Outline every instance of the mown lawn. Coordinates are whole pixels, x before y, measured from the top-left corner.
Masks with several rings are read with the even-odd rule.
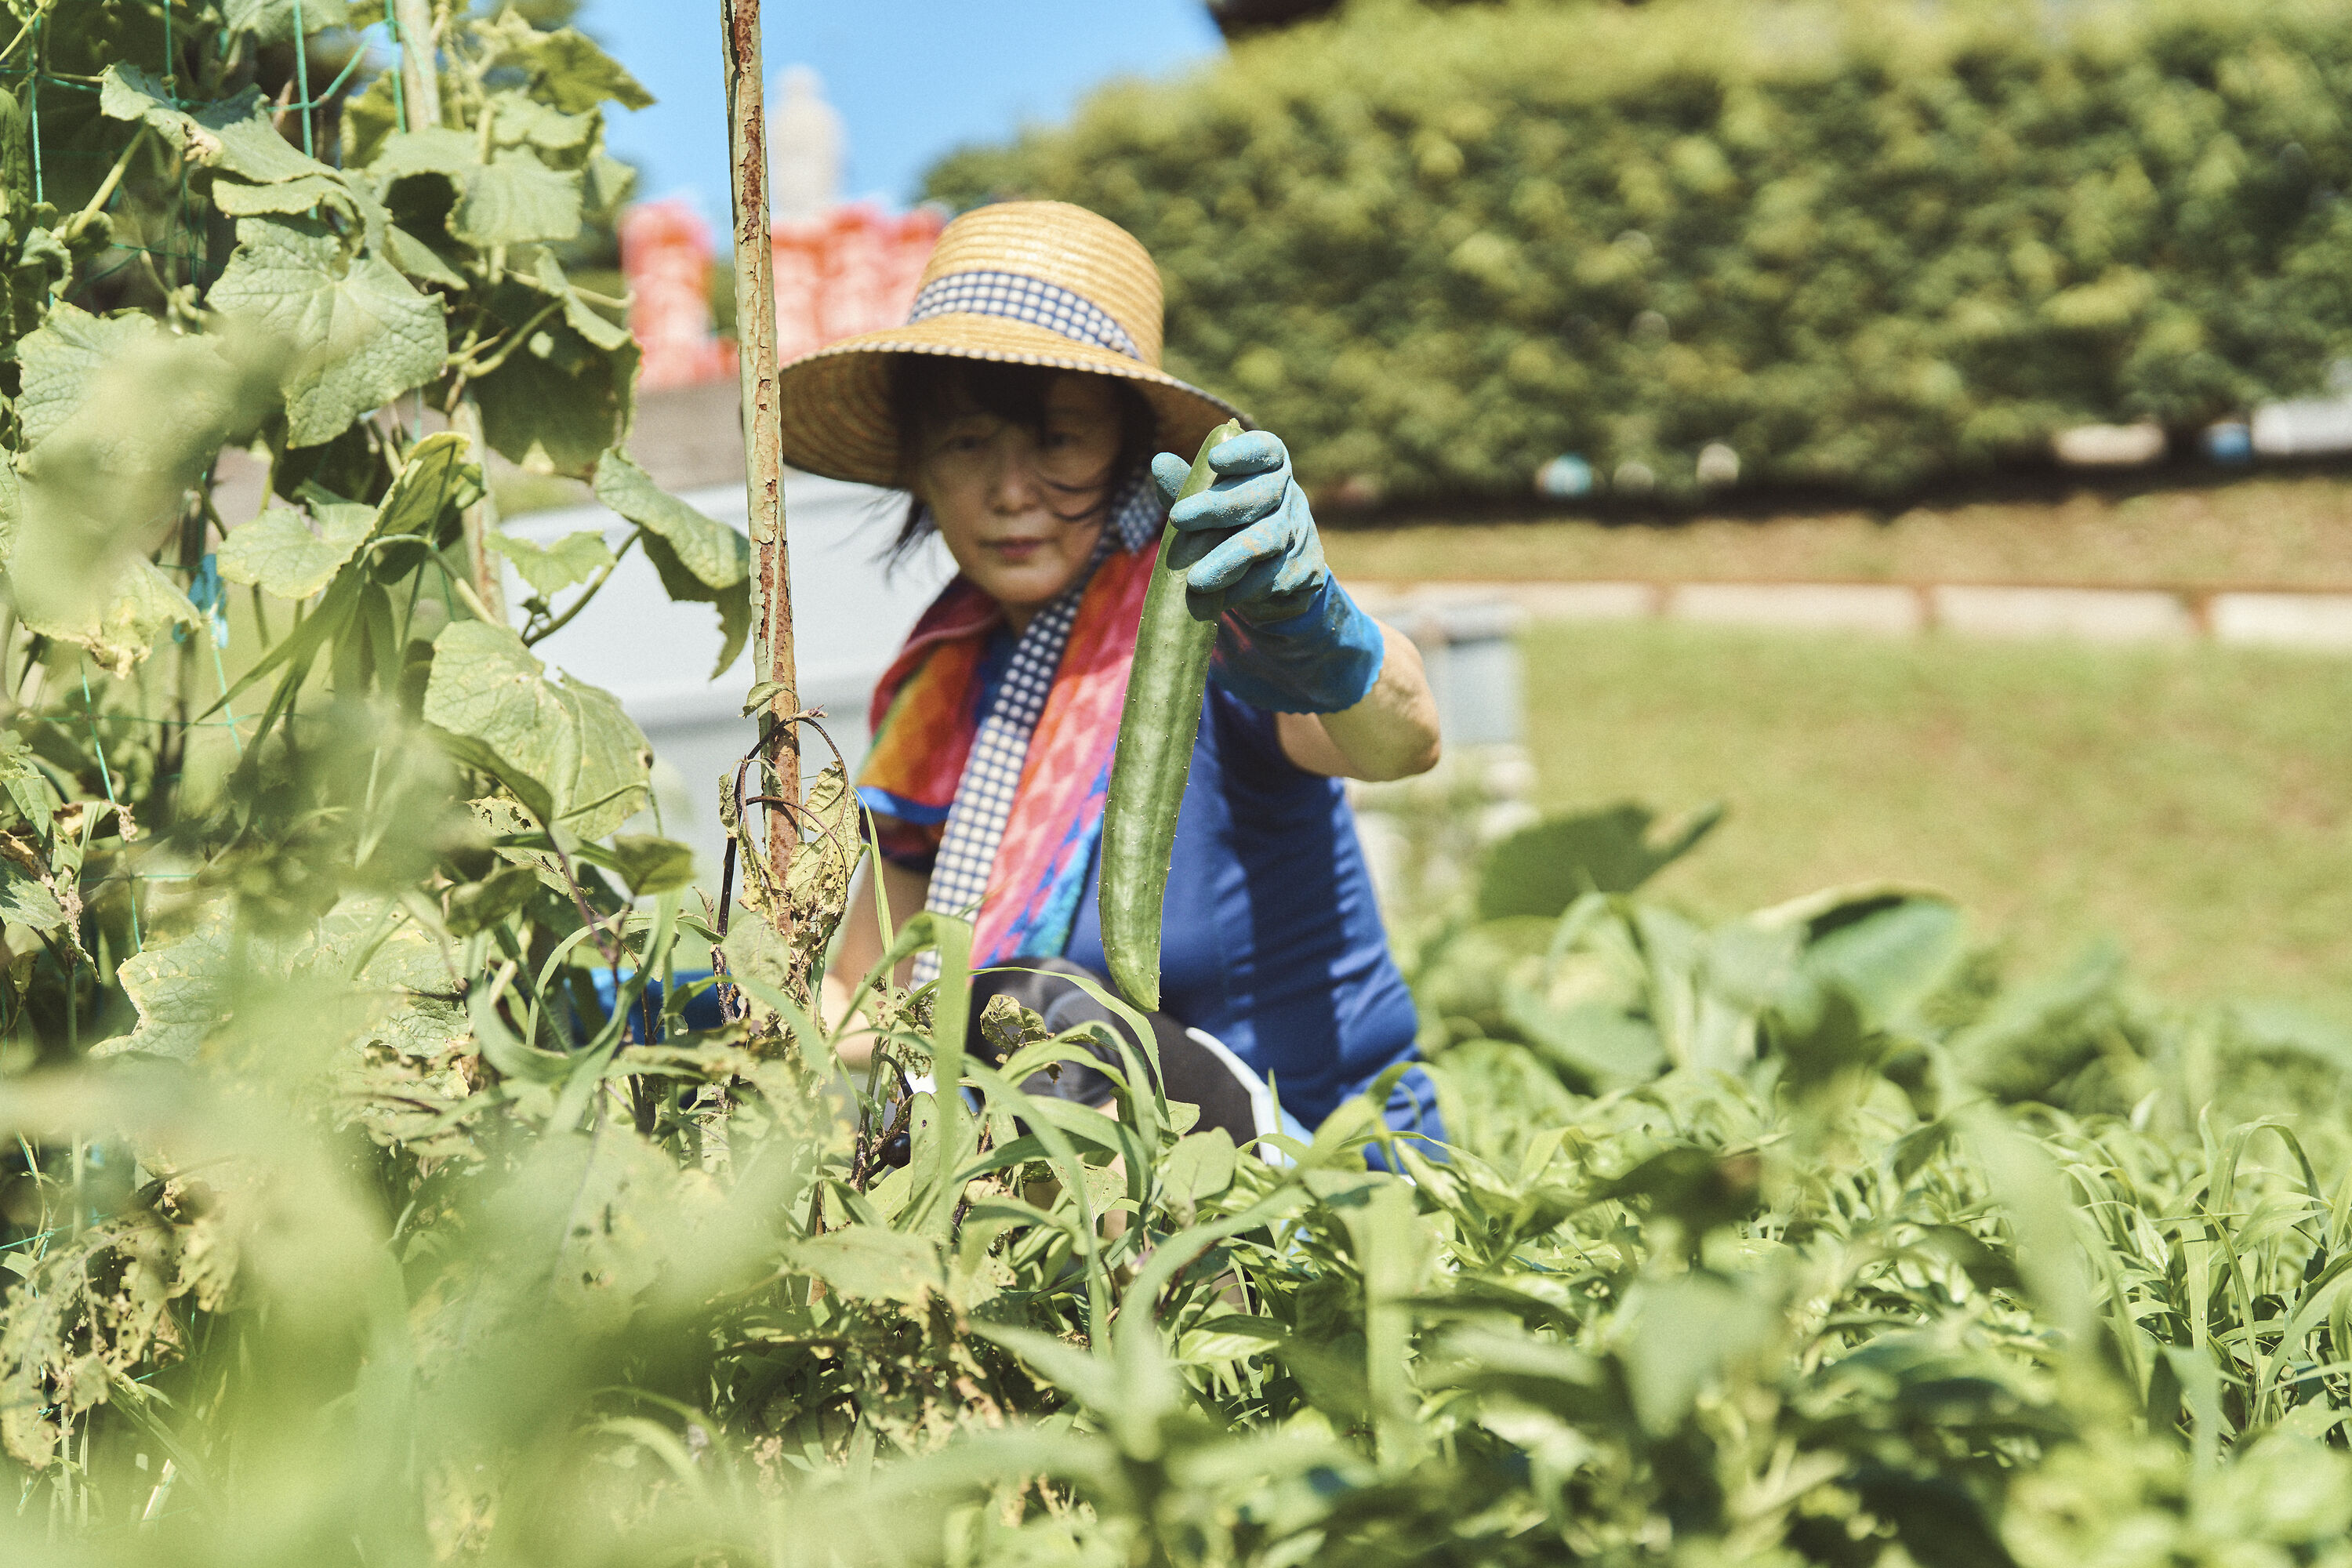
[[[2263,584],[2340,588],[2352,584],[2352,483],[2335,474],[2257,474],[2227,482],[2132,492],[2087,487],[2058,497],[1916,506],[1885,521],[1859,509],[1790,513],[1767,519],[1703,515],[1676,521],[1604,523],[1578,518],[1475,523],[1457,520],[1381,527],[1334,525],[1325,531],[1327,554],[1345,577],[1481,579],[1990,582],[2187,586]]]
[[[1671,814],[1720,797],[1732,811],[1709,842],[1659,879],[1657,889],[1711,913],[1728,914],[1839,881],[1915,879],[1955,894],[2007,948],[2012,974],[2056,965],[2101,934],[2121,941],[2142,975],[2166,994],[2296,999],[2352,1021],[2352,660],[2200,647],[2156,649],[1757,632],[1657,624],[1540,626],[1526,637],[1530,740],[1546,807],[1584,806],[1633,796]]]

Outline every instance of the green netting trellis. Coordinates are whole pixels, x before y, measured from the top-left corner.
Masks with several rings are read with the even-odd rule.
[[[99,96],[100,76],[58,68],[51,49],[51,26],[68,0],[37,0],[0,53],[0,85],[19,96],[26,121],[33,200],[38,207],[62,186],[52,166],[105,164],[80,217],[85,220],[121,211],[131,198],[130,171],[152,134],[134,123],[93,121],[121,127],[122,144],[112,152],[87,146],[59,146],[44,132],[44,96],[54,112],[57,93]],[[184,552],[166,568],[182,575],[189,600],[211,621],[205,638],[222,709],[220,717],[172,718],[106,709],[91,690],[88,653],[82,654],[78,704],[69,700],[33,710],[37,720],[87,726],[107,801],[120,813],[115,771],[109,762],[107,734],[135,726],[224,731],[240,756],[247,742],[234,707],[222,650],[227,640],[226,593],[213,552]],[[110,230],[102,248],[121,258],[77,278],[68,294],[85,293],[146,258],[166,293],[177,287],[201,290],[215,271],[201,193],[193,190],[184,158],[171,174],[160,244],[142,244]],[[271,104],[279,123],[292,116],[305,156],[319,156],[316,111],[333,106],[373,55],[364,29],[322,90],[313,93],[310,63],[314,38],[300,0],[291,0],[292,89]],[[201,110],[206,100],[184,96],[181,48],[197,32],[198,9],[182,0],[163,0],[139,9],[161,21],[156,78],[173,107]],[[408,129],[408,108],[396,54],[405,47],[390,8],[380,28],[396,55],[391,73],[397,125]],[[127,869],[111,874],[97,885],[184,880],[193,872]],[[130,904],[132,952],[144,944],[136,890]],[[236,35],[224,27],[214,34],[223,59],[236,44]],[[193,512],[209,507],[202,492],[189,504]],[[186,641],[188,630],[175,627],[175,640]]]

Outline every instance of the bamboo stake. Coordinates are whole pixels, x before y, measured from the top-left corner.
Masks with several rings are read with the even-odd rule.
[[[478,404],[468,390],[450,414],[450,428],[467,441],[475,458],[485,466],[485,485],[481,499],[460,512],[467,572],[474,590],[492,619],[505,625],[507,618],[501,570],[488,546],[488,538],[499,528],[498,503],[488,488],[489,452]]]
[[[407,130],[419,130],[439,126],[441,121],[436,59],[437,52],[431,0],[393,0],[393,16],[401,44],[401,85]]]
[[[775,304],[770,229],[759,0],[722,0],[727,103],[730,117],[737,323],[751,537],[754,554],[752,614],[754,679],[774,684],[765,717],[780,730],[773,747],[774,795],[795,803],[801,798],[799,736],[787,722],[798,708],[781,461],[781,410],[777,400]],[[768,815],[768,856],[779,887],[783,883],[800,831],[790,812],[771,808]],[[790,919],[787,910],[775,910],[780,922]]]

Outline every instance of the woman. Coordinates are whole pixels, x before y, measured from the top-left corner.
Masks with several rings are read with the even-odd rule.
[[[1176,838],[1164,923],[1162,1006],[1175,1020],[1214,1037],[1270,1081],[1286,1110],[1312,1125],[1391,1066],[1413,1061],[1414,1009],[1391,960],[1339,779],[1396,779],[1428,770],[1439,755],[1434,703],[1412,644],[1360,612],[1326,570],[1312,519],[1279,439],[1263,431],[1228,439],[1213,453],[1213,488],[1168,510],[1204,435],[1234,411],[1159,369],[1162,301],[1157,269],[1134,238],[1098,216],[1059,203],[1008,203],[982,207],[947,226],[904,328],[863,334],[794,362],[779,374],[786,461],[814,473],[908,489],[913,499],[898,547],[937,530],[959,569],[878,686],[859,793],[879,825],[883,887],[894,913],[924,908],[972,917],[978,966],[1058,961],[1097,974],[1105,971],[1095,885],[1105,789],[1144,590],[1161,524],[1228,534],[1188,574],[1193,613],[1219,619],[1212,677]],[[860,885],[824,994],[832,1017],[884,949],[870,890]],[[1397,1083],[1385,1109],[1393,1127],[1435,1133],[1433,1093],[1417,1067]]]

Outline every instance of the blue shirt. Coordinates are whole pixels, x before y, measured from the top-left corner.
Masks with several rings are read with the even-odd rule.
[[[1412,999],[1393,961],[1342,784],[1293,765],[1280,749],[1276,719],[1211,685],[1178,821],[1163,919],[1160,996],[1166,1013],[1220,1039],[1275,1086],[1285,1107],[1312,1127],[1392,1064],[1413,1059],[1418,1020]],[[1067,957],[1099,973],[1108,973],[1100,930],[1097,864],[1074,924]]]
[[[1213,1036],[1273,1084],[1285,1109],[1312,1127],[1396,1063],[1415,1061],[1415,1005],[1392,958],[1342,783],[1297,768],[1282,752],[1275,717],[1210,683],[1179,817],[1163,916],[1160,1005],[1171,1017]],[[1108,973],[1099,925],[1099,839],[1065,956],[1099,973]],[[1428,1076],[1416,1068],[1389,1096],[1385,1111],[1392,1127],[1442,1136]],[[1002,626],[990,639],[975,685],[978,712],[986,713],[1009,659],[1013,638]]]

